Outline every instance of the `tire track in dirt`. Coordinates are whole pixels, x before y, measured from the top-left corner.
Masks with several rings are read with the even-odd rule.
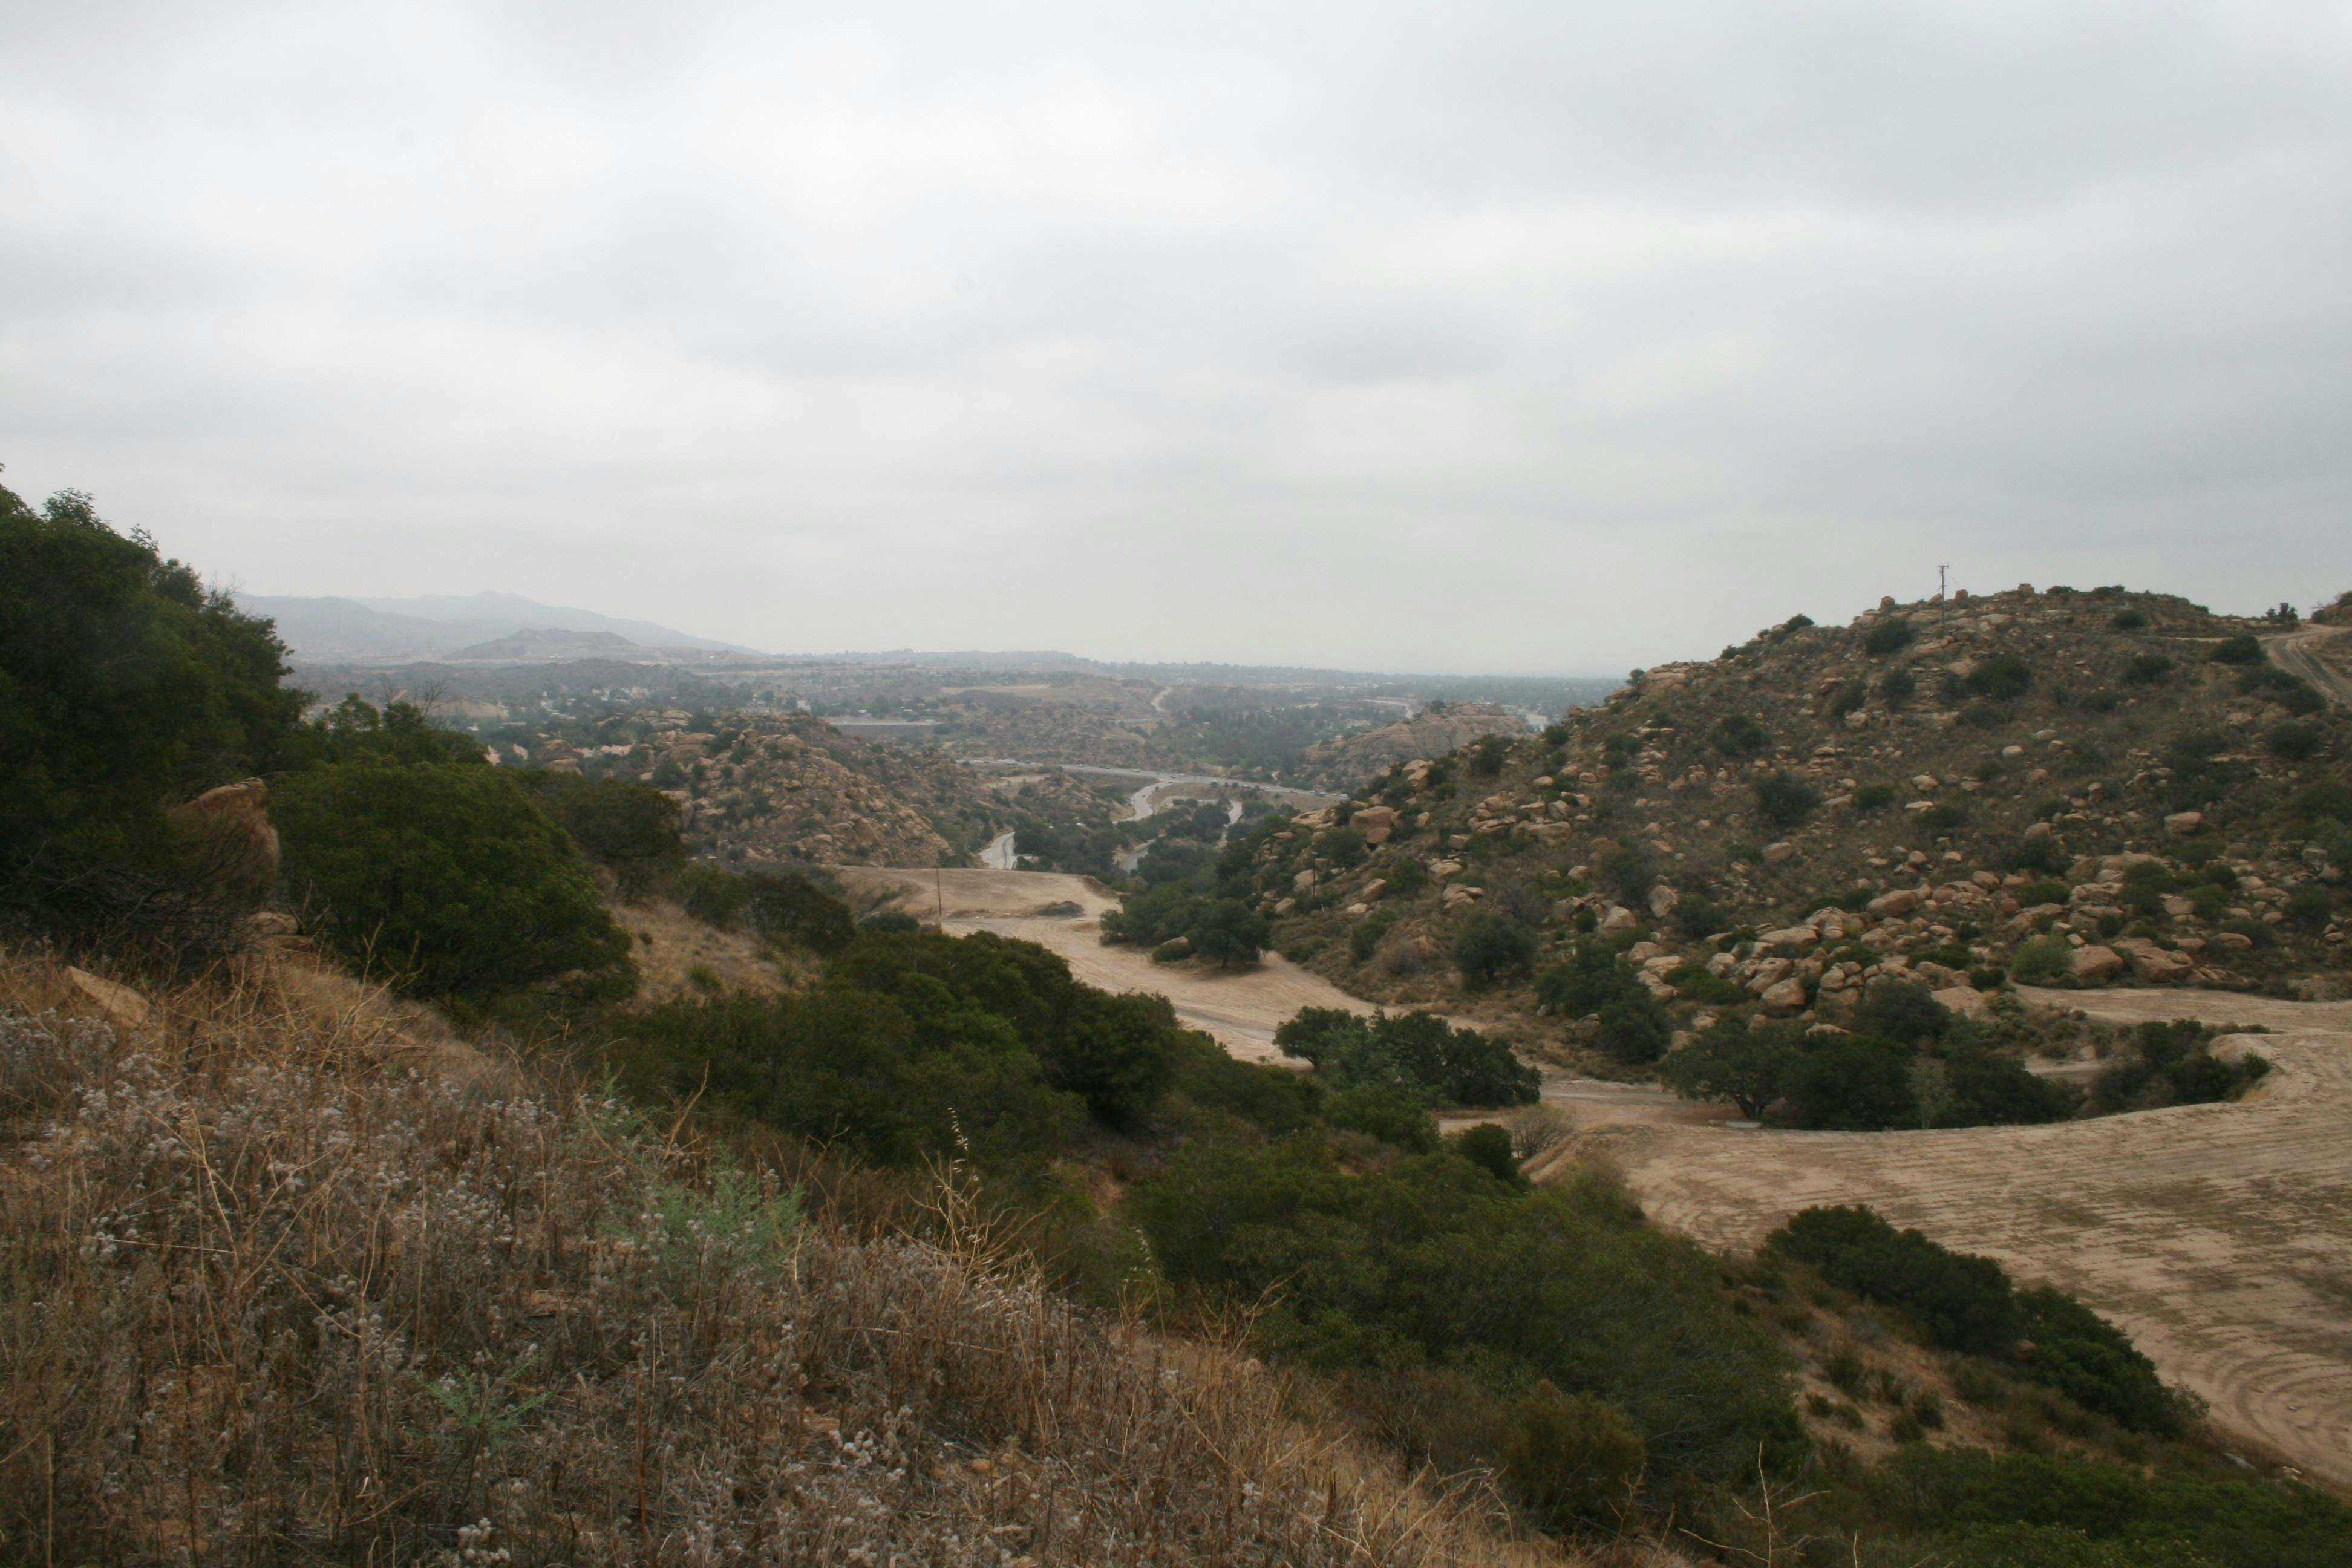
[[[2049,1126],[1866,1134],[1726,1131],[1682,1126],[1609,1127],[1588,1132],[1576,1146],[1607,1152],[1652,1217],[1716,1247],[1748,1250],[1790,1214],[1815,1204],[1864,1203],[1948,1246],[1997,1258],[2022,1279],[2056,1283],[2125,1326],[2168,1378],[2209,1401],[2216,1425],[2272,1447],[2314,1479],[2352,1494],[2352,1004],[2299,1004],[2199,993],[2154,991],[2034,994],[2116,1023],[2191,1016],[2284,1031],[2242,1039],[2275,1063],[2259,1091],[2238,1104],[2194,1106]]]

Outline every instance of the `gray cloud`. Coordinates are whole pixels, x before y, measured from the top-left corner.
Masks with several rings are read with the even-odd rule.
[[[259,592],[391,594],[509,587],[774,647],[1060,645],[1103,656],[1278,658],[1387,667],[1606,669],[1706,650],[1799,609],[1824,618],[1933,584],[2131,581],[2240,608],[2351,586],[2352,22],[2341,7],[1670,4],[1603,12],[1552,5],[908,4],[874,5],[17,5],[0,26],[0,458],[18,489],[77,485],[208,569]]]

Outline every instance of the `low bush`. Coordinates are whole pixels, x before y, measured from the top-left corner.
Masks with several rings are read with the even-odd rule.
[[[1534,933],[1505,914],[1483,910],[1464,922],[1450,949],[1466,989],[1480,990],[1508,976],[1528,973],[1537,952]]]
[[[1893,804],[1896,798],[1896,791],[1891,786],[1881,783],[1860,785],[1853,794],[1853,801],[1855,811],[1865,813],[1881,810]]]
[[[2265,748],[2284,762],[2297,763],[2307,761],[2318,753],[2324,742],[2325,733],[2318,726],[2304,721],[2290,721],[2272,726],[2263,735]]]
[[[2133,657],[2126,665],[2124,673],[2124,680],[2133,684],[2153,684],[2166,679],[2175,668],[2173,660],[2166,656],[2151,652],[2143,652]]]
[[[1912,644],[1916,638],[1916,629],[1909,620],[1899,616],[1890,616],[1876,622],[1865,632],[1862,640],[1864,651],[1874,658],[1894,653]]]
[[[1324,1369],[1379,1368],[1385,1378],[1423,1368],[1458,1368],[1499,1401],[1544,1383],[1616,1405],[1646,1447],[1653,1484],[1670,1485],[1676,1477],[1753,1478],[1759,1458],[1780,1473],[1804,1451],[1784,1363],[1774,1335],[1757,1319],[1730,1310],[1711,1258],[1696,1247],[1647,1226],[1620,1192],[1594,1176],[1521,1192],[1447,1149],[1353,1174],[1341,1168],[1325,1139],[1304,1133],[1264,1146],[1188,1144],[1132,1194],[1129,1204],[1171,1279],[1230,1299],[1277,1303],[1256,1321],[1259,1338],[1274,1352]]]
[[[2009,966],[2011,976],[2018,984],[2046,986],[2072,979],[2072,949],[2062,938],[2040,937],[2027,941],[2017,949]]]
[[[2031,688],[2033,678],[2032,666],[2021,654],[2004,652],[1991,655],[1982,660],[1964,678],[1967,689],[1973,694],[1996,701],[2011,701],[2024,695]]]
[[[1916,676],[1907,667],[1892,669],[1880,679],[1878,689],[1881,699],[1890,708],[1900,708],[1916,693]]]
[[[2267,655],[2259,638],[2250,634],[2237,634],[2223,639],[2213,648],[2210,657],[2214,662],[2242,666],[2260,665],[2267,661]]]
[[[2130,1430],[2174,1437],[2187,1427],[2183,1398],[2163,1384],[2155,1368],[2123,1332],[2073,1297],[2048,1288],[2018,1292],[1994,1260],[1944,1248],[1913,1228],[1898,1231],[1865,1205],[1804,1210],[1767,1238],[1767,1247],[1815,1268],[1829,1282],[1906,1312],[1937,1347],[2012,1362],[2025,1378],[2061,1392],[2081,1407],[2105,1415]]]
[[[486,766],[362,760],[329,765],[283,781],[271,802],[289,884],[303,906],[305,921],[329,949],[414,994],[484,1000],[501,992],[569,976],[572,989],[592,995],[628,994],[636,985],[627,935],[608,916],[585,862],[572,841],[509,776]]]
[[[1655,1060],[1663,1054],[1671,1032],[1671,1020],[1633,972],[1605,941],[1580,938],[1564,960],[1537,973],[1535,994],[1543,1011],[1570,1017],[1596,1016],[1600,1026],[1598,1047],[1619,1060],[1636,1065]]]
[[[1810,816],[1822,802],[1818,790],[1790,773],[1777,772],[1759,776],[1753,784],[1759,816],[1770,826],[1780,828],[1793,827]]]
[[[1747,757],[1759,753],[1769,745],[1769,735],[1753,716],[1742,713],[1732,713],[1719,719],[1711,731],[1711,738],[1717,749],[1727,756]]]
[[[1276,1030],[1276,1043],[1285,1056],[1309,1063],[1320,1081],[1339,1092],[1375,1084],[1403,1094],[1423,1106],[1497,1106],[1533,1103],[1538,1099],[1538,1074],[1517,1059],[1507,1041],[1454,1026],[1427,1012],[1377,1013],[1370,1018],[1336,1008],[1305,1008]]]

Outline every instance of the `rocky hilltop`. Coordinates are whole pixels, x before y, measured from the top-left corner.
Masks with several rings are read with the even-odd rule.
[[[1878,606],[1837,627],[1796,617],[1710,659],[1657,668],[1538,738],[1405,760],[1344,805],[1263,840],[1254,877],[1281,946],[1361,994],[1384,1000],[1459,1000],[1456,944],[1481,914],[1526,934],[1530,963],[1508,966],[1476,1005],[1533,1018],[1528,970],[1585,930],[1605,936],[1639,963],[1654,993],[1691,1013],[1695,995],[1779,1015],[1835,1018],[1870,976],[1909,970],[1965,1001],[1974,982],[2179,984],[2331,996],[2345,992],[2346,860],[2352,856],[2352,735],[2332,671],[2352,635],[2220,616],[2168,595],[2021,587],[2008,594]]]
[[[1307,749],[1296,772],[1294,780],[1304,787],[1318,789],[1351,789],[1383,770],[1412,759],[1443,754],[1491,735],[1512,737],[1527,733],[1527,722],[1517,714],[1495,703],[1436,701],[1409,717],[1373,729],[1330,739]]]

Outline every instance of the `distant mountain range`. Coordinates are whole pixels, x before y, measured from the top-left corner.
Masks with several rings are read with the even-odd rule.
[[[547,605],[517,595],[486,593],[478,595],[388,598],[301,597],[239,595],[237,603],[249,613],[270,616],[296,658],[316,662],[394,662],[458,657],[472,660],[645,656],[667,649],[748,654],[754,652],[649,622],[617,618],[574,607]],[[594,644],[568,645],[562,633],[595,634]],[[530,633],[530,641],[509,649],[498,645]]]

